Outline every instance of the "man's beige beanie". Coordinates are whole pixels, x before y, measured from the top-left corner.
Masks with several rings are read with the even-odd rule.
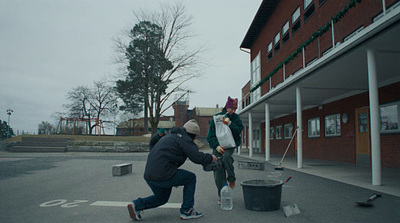
[[[183,127],[185,128],[187,132],[195,135],[199,135],[200,133],[200,128],[196,120],[192,119],[190,120],[189,121],[185,123]]]

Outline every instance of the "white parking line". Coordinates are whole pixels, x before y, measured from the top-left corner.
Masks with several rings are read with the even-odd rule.
[[[115,207],[125,207],[131,202],[127,202],[109,201],[97,201],[95,202],[90,204],[90,205],[94,206],[98,206]],[[163,205],[158,208],[179,208],[181,207],[181,203],[167,203]]]

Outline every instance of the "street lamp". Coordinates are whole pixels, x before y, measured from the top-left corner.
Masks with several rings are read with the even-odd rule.
[[[7,112],[6,110],[8,117],[8,124],[7,139],[8,139],[10,135],[10,119],[11,113],[14,111],[11,109],[7,109]]]

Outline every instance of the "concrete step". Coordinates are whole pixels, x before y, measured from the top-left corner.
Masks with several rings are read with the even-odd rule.
[[[54,147],[63,146],[63,147],[67,146],[67,142],[62,142],[48,141],[50,142],[44,141],[31,141],[33,142],[25,141],[20,141],[22,142],[17,142],[16,145],[21,146],[30,146],[47,147]]]
[[[61,142],[68,142],[70,140],[74,140],[71,138],[58,138],[48,137],[50,138],[42,137],[23,137],[21,141],[22,142]]]
[[[70,138],[58,138],[48,137],[50,138],[42,137],[23,137],[21,141],[10,147],[7,149],[11,152],[66,152],[67,148],[67,144],[69,140],[74,140]]]
[[[62,147],[48,147],[30,146],[20,146],[16,145],[9,148],[9,151],[12,152],[66,152],[66,146]]]

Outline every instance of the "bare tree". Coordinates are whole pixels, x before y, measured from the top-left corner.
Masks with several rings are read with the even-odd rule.
[[[92,134],[92,130],[97,126],[100,125],[99,121],[103,116],[104,118],[113,116],[118,108],[116,105],[117,97],[114,88],[100,81],[98,82],[94,82],[94,87],[90,88],[82,86],[77,87],[68,92],[67,99],[72,103],[63,106],[68,109],[68,113],[71,117],[86,118],[88,123],[89,129],[89,134]]]
[[[193,78],[200,76],[201,64],[200,55],[205,51],[204,47],[195,48],[190,46],[193,36],[190,28],[192,24],[192,17],[187,14],[184,6],[178,3],[172,6],[165,4],[160,4],[160,11],[156,12],[147,12],[143,10],[133,12],[139,25],[140,22],[149,22],[156,25],[161,28],[162,36],[159,43],[159,47],[162,51],[162,55],[172,64],[172,67],[159,75],[155,80],[161,80],[162,84],[148,83],[150,89],[144,98],[145,128],[147,127],[147,113],[148,113],[153,134],[156,132],[160,117],[175,101],[170,104],[165,104],[170,102],[170,97],[176,93],[184,94],[189,91],[184,87],[184,83]],[[124,43],[121,38],[115,39],[116,47],[116,52],[121,55],[115,59],[117,62],[125,64],[129,63],[131,59],[127,50],[130,44],[136,37],[131,30],[122,32],[129,38],[129,43]],[[158,88],[151,89],[151,86],[158,86]],[[147,79],[151,81],[155,79]]]

